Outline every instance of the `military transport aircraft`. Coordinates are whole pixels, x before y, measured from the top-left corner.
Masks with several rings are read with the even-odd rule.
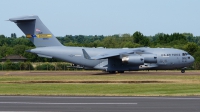
[[[184,73],[187,67],[193,64],[194,58],[189,54],[185,51],[177,49],[171,48],[151,48],[147,47],[133,48],[122,48],[114,49],[98,48],[76,47],[71,47],[63,46],[57,39],[50,31],[41,21],[38,16],[32,15],[34,16],[26,16],[8,19],[11,21],[17,24],[17,25],[36,47],[35,49],[27,50],[27,52],[34,53],[41,57],[50,58],[55,58],[59,59],[76,64],[81,65],[86,69],[97,69],[112,73],[118,72],[119,73],[124,73],[124,71],[147,70],[162,70],[177,69],[181,69],[181,72]]]

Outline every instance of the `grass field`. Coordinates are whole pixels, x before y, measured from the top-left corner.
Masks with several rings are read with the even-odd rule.
[[[148,72],[129,72],[122,74],[116,74],[112,75],[106,74],[102,74],[98,71],[88,72],[18,72],[9,71],[7,72],[0,72],[0,95],[60,95],[83,96],[141,96],[193,96],[200,95],[200,71],[195,71],[189,72],[182,74],[176,71]]]

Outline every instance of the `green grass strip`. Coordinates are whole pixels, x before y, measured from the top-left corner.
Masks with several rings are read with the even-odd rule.
[[[96,96],[187,96],[200,95],[200,84],[161,84],[157,83],[149,84],[56,84],[58,83],[52,84],[51,83],[45,84],[46,83],[39,84],[35,83],[37,84],[0,84],[0,95],[62,95],[83,96],[87,96],[91,95]]]

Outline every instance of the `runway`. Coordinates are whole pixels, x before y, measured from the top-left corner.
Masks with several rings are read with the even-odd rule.
[[[199,112],[200,110],[200,97],[75,97],[45,96],[0,96],[0,111],[58,111],[79,112],[134,112],[132,111],[141,112],[190,112]]]

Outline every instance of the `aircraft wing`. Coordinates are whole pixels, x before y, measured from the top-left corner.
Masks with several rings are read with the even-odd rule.
[[[142,54],[143,53],[148,54],[148,53],[143,51],[139,49],[135,50],[131,49],[133,50],[129,49],[131,50],[120,50],[116,51],[108,52],[101,54],[91,57],[89,55],[83,48],[82,50],[85,58],[88,59],[95,60],[104,59],[116,56],[125,56],[131,54],[137,53],[138,54]]]
[[[94,60],[109,58],[110,57],[118,56],[124,54],[124,55],[127,54],[131,54],[135,52],[133,51],[114,51],[116,52],[111,52],[107,53],[109,52],[101,54],[90,58]]]

